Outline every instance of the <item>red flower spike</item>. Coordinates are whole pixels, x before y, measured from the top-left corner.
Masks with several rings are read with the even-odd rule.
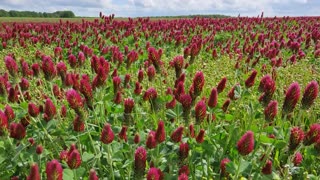
[[[300,152],[296,152],[298,153],[295,153],[293,160],[294,166],[299,166],[303,160],[303,158]]]
[[[282,110],[283,114],[290,114],[294,109],[299,100],[300,96],[300,88],[299,84],[295,82],[290,85],[286,93],[286,96],[284,101]]]
[[[315,81],[311,81],[306,87],[304,91],[303,97],[301,101],[302,107],[304,109],[309,109],[311,107],[318,95],[319,90],[319,86],[317,82]]]
[[[5,110],[4,108],[4,113],[6,116],[8,121],[10,121],[10,122],[14,120],[15,116],[14,112],[11,106],[10,105],[6,105]]]
[[[196,140],[198,143],[202,143],[204,140],[205,130],[203,129],[201,129],[198,135],[197,134]]]
[[[76,168],[80,167],[82,160],[81,162],[81,157],[79,151],[76,149],[74,149],[68,156],[68,158],[67,163],[70,169],[78,169]]]
[[[133,99],[131,98],[127,98],[125,99],[124,100],[124,112],[128,114],[128,113],[132,113],[132,111],[134,107],[135,103]]]
[[[28,177],[27,175],[27,180],[41,180],[41,176],[39,172],[39,168],[37,164],[32,164],[30,169],[30,173]]]
[[[29,115],[33,117],[37,117],[38,116],[40,112],[39,109],[34,103],[30,102],[28,105],[28,111]]]
[[[28,90],[28,89],[30,85],[28,80],[24,78],[21,78],[21,82],[20,80],[19,85],[22,91],[24,91]]]
[[[184,165],[179,169],[178,173],[179,175],[184,174],[189,175],[190,172],[189,169],[188,165]]]
[[[61,111],[61,117],[66,117],[67,115],[67,110],[65,105],[62,105],[61,109],[60,113]]]
[[[127,141],[127,134],[126,134],[128,126],[127,128],[127,126],[123,126],[121,130],[118,135],[119,137],[119,139],[124,140],[126,143]]]
[[[320,124],[312,124],[310,127],[309,131],[305,135],[303,142],[304,145],[307,146],[319,141],[320,141]]]
[[[217,103],[218,96],[218,92],[216,88],[213,88],[211,91],[211,93],[208,101],[208,105],[211,109],[212,108],[216,107]]]
[[[24,127],[21,123],[17,123],[13,122],[10,125],[10,137],[14,138],[15,139],[19,140],[23,139],[26,135],[26,130],[25,125]]]
[[[153,81],[155,77],[156,71],[156,70],[153,65],[152,65],[148,67],[147,72],[148,79],[149,81]]]
[[[291,129],[290,136],[289,145],[289,149],[290,151],[294,151],[303,140],[304,138],[304,133],[302,129],[298,127],[294,127]]]
[[[179,158],[181,161],[187,158],[189,153],[189,145],[186,143],[181,143],[179,147],[179,154],[178,152]]]
[[[263,174],[268,175],[272,173],[272,161],[268,160],[267,160],[265,165],[264,166],[261,171],[262,171]]]
[[[144,76],[143,70],[140,69],[138,72],[138,81],[140,84],[143,80]]]
[[[164,123],[163,121],[159,121],[157,130],[156,131],[155,137],[157,141],[157,143],[162,143],[164,140],[165,142],[166,136],[165,130]]]
[[[63,180],[63,169],[61,165],[58,161],[54,159],[54,160],[51,161],[46,164],[46,168],[47,180]]]
[[[150,168],[147,174],[147,180],[160,180],[161,174],[160,174],[161,172],[162,171],[157,168],[151,167],[153,168]]]
[[[177,143],[181,141],[182,139],[183,132],[184,128],[185,127],[181,126],[179,127],[174,131],[172,132],[171,137],[170,135],[172,141]]]
[[[205,80],[204,81],[204,76],[203,72],[199,71],[195,74],[195,76],[193,80],[194,91],[196,96],[199,96],[201,93],[204,86]]]
[[[204,101],[202,100],[198,102],[195,107],[195,113],[196,123],[199,124],[203,121],[206,116],[206,105]]]
[[[157,92],[155,88],[152,87],[148,89],[145,93],[143,97],[144,102],[145,101],[149,100],[153,100],[157,98]]]
[[[227,78],[225,77],[221,79],[217,86],[217,92],[220,93],[224,91],[222,90],[224,90],[226,86]]]
[[[72,89],[71,89],[66,92],[66,98],[71,108],[75,110],[78,110],[83,107],[83,103],[82,99],[80,95],[76,90]]]
[[[89,173],[89,180],[99,180],[99,177],[97,175],[95,170],[93,169],[91,169]]]
[[[47,122],[51,120],[54,116],[56,113],[56,108],[54,104],[53,103],[50,98],[47,98],[45,103],[44,114],[44,118]]]
[[[1,137],[4,133],[4,130],[7,129],[8,129],[8,120],[6,114],[5,116],[5,112],[4,114],[0,109],[0,135]]]
[[[257,73],[256,69],[255,71],[254,69],[251,74],[245,82],[246,87],[249,88],[253,86],[254,84]]]
[[[247,155],[253,151],[254,147],[254,135],[252,131],[247,131],[240,139],[237,144],[237,149],[239,153],[240,154],[244,156]]]
[[[272,122],[277,114],[278,110],[278,102],[274,100],[275,101],[270,101],[270,102],[264,110],[265,120],[269,122]]]
[[[195,137],[195,133],[194,126],[195,125],[191,124],[189,126],[189,135],[192,139],[193,138]]]
[[[152,149],[156,147],[157,143],[156,137],[156,133],[154,131],[150,131],[147,137],[146,143],[146,147],[150,149]]]
[[[61,161],[67,161],[68,159],[68,151],[67,150],[63,150],[61,151],[59,156]]]
[[[119,90],[120,92],[121,78],[119,76],[115,76],[117,77],[113,77],[113,82],[114,94],[116,94]]]
[[[229,99],[227,99],[222,106],[222,110],[225,112],[226,112],[231,102],[231,100]]]
[[[119,90],[119,92],[117,92],[115,97],[113,101],[114,101],[115,104],[120,104],[122,100],[122,94]]]
[[[15,60],[10,56],[5,56],[4,60],[5,62],[6,67],[9,72],[9,73],[12,77],[16,77],[18,72],[18,66]]]
[[[228,158],[224,158],[220,163],[220,170],[221,176],[228,176],[228,172],[226,170],[226,165],[230,162],[231,162]]]
[[[103,130],[102,130],[100,139],[104,144],[108,144],[112,142],[114,139],[114,134],[111,128],[111,125],[109,124],[105,124]]]
[[[36,148],[36,152],[38,155],[42,154],[43,150],[43,149],[42,145],[37,145]]]
[[[134,143],[137,144],[140,142],[140,136],[137,132],[134,137]]]
[[[187,177],[189,176],[184,173],[183,172],[180,176],[179,174],[178,180],[188,180],[189,178]]]
[[[84,120],[82,120],[80,116],[77,115],[73,121],[73,130],[77,132],[83,132],[85,128],[85,125]]]
[[[49,81],[50,81],[56,76],[57,72],[54,64],[51,58],[52,57],[47,56],[44,56],[42,62],[42,69],[46,80]]]
[[[146,167],[147,153],[147,152],[144,148],[140,146],[140,147],[137,148],[135,152],[134,159],[134,175],[136,178],[141,177],[145,176],[144,175],[144,172]]]
[[[134,94],[139,95],[140,95],[142,91],[142,87],[139,82],[136,82],[135,85]]]

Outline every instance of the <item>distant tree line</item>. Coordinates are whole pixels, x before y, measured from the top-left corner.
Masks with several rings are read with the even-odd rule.
[[[33,17],[50,18],[71,18],[75,17],[75,14],[71,11],[58,11],[51,13],[43,12],[25,11],[20,11],[12,10],[8,11],[1,9],[0,10],[0,17]]]

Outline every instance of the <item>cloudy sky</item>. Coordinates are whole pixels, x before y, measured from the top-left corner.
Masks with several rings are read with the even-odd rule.
[[[107,15],[113,13],[119,17],[155,16],[164,15],[178,15],[201,14],[222,14],[236,16],[239,14],[242,16],[257,16],[263,11],[265,16],[320,16],[320,0],[45,0],[0,0],[0,9],[11,10],[25,10],[45,12],[53,12],[59,10],[71,10],[78,16],[89,16],[93,17],[98,16],[100,11]]]

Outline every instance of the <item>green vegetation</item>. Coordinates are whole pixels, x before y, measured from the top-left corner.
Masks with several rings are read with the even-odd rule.
[[[52,13],[44,12],[25,11],[20,11],[12,10],[8,11],[1,9],[0,10],[0,17],[33,17],[50,18],[74,18],[75,16],[75,14],[71,11],[57,11]]]

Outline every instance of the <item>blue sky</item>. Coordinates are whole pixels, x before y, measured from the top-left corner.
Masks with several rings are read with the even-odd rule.
[[[201,14],[222,14],[236,16],[239,14],[242,16],[257,16],[263,11],[265,16],[320,16],[320,0],[45,0],[0,0],[0,9],[11,10],[26,10],[44,12],[53,12],[59,10],[71,10],[78,16],[86,16],[97,17],[100,11],[107,15],[114,13],[117,17],[159,16],[164,15],[178,15]]]

